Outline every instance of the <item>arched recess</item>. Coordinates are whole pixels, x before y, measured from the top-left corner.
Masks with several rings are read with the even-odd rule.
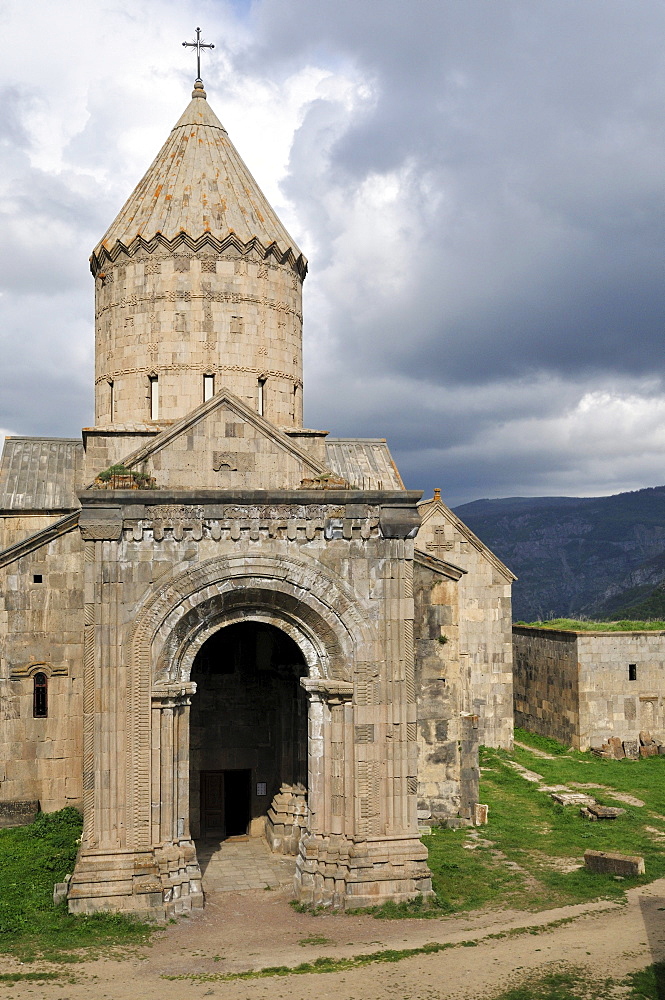
[[[196,652],[213,632],[236,621],[261,621],[279,628],[295,639],[308,667],[309,683],[335,684],[337,697],[349,697],[354,664],[371,660],[377,646],[373,623],[346,583],[314,559],[243,555],[215,558],[174,575],[142,603],[129,630],[130,701],[129,705],[128,750],[133,763],[128,790],[128,840],[135,848],[188,837],[188,724],[190,699],[194,689],[189,677]]]

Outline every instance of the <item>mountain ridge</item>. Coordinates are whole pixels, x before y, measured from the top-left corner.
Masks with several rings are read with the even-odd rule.
[[[529,620],[580,615],[607,617],[613,614],[624,618],[624,613],[645,603],[659,616],[661,602],[665,600],[665,517],[665,485],[599,497],[511,497],[495,499],[481,499],[456,507],[455,512],[519,578],[513,587],[514,618]]]

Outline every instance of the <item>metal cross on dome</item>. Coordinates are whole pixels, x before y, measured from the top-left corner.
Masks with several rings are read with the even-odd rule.
[[[211,43],[204,43],[201,39],[201,30],[198,26],[196,29],[196,40],[191,42],[182,42],[183,47],[191,47],[196,49],[197,59],[197,73],[196,82],[202,82],[200,64],[200,59],[201,49],[213,49],[215,46]]]

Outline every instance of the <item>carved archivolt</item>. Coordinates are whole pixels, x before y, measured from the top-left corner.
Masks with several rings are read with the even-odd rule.
[[[311,676],[329,677],[344,681],[350,680],[354,661],[366,659],[368,647],[377,638],[355,596],[342,580],[313,560],[244,554],[211,559],[172,578],[146,599],[135,615],[131,631],[132,658],[134,669],[144,678],[158,684],[187,682],[195,654],[205,640],[220,628],[238,621],[260,621],[275,625],[291,636],[303,652]]]

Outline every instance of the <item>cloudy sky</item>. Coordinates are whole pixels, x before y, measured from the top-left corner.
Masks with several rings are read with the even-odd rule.
[[[199,24],[216,49],[202,58],[208,100],[311,264],[305,287],[306,423],[339,436],[386,436],[409,488],[441,487],[448,503],[510,495],[599,495],[665,483],[664,277],[665,137],[665,5],[659,0],[189,0],[2,0],[0,14],[0,433],[74,437],[92,421],[93,289],[88,256],[189,101],[195,59],[181,44]]]

